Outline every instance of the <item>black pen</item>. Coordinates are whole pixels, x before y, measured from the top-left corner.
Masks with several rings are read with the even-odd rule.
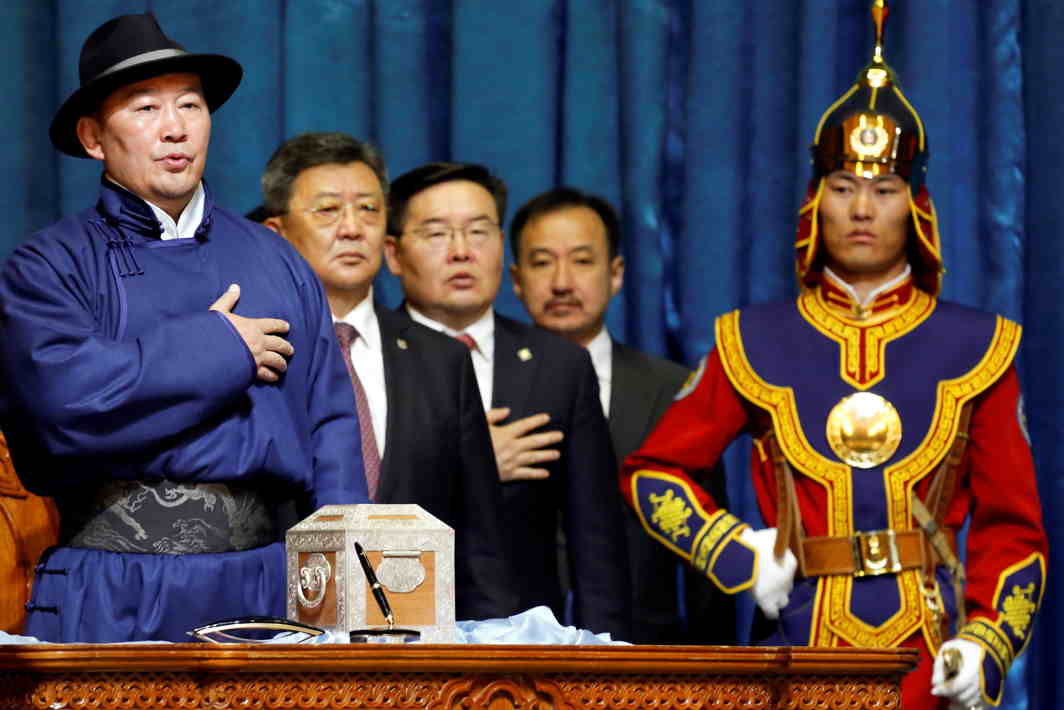
[[[382,586],[379,582],[373,569],[361,545],[356,541],[354,544],[355,550],[365,574],[366,578],[370,585],[375,599],[387,623],[389,628],[394,627],[394,617]]]

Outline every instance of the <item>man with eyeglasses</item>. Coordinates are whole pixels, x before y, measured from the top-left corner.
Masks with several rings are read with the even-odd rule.
[[[628,571],[623,518],[617,502],[614,456],[599,399],[597,380],[587,351],[557,336],[498,315],[491,307],[500,285],[503,261],[503,236],[499,224],[505,211],[506,187],[482,165],[433,162],[402,175],[392,184],[385,252],[390,270],[399,278],[407,300],[401,310],[416,321],[461,340],[470,348],[482,399],[491,425],[494,452],[500,471],[504,516],[511,526],[505,532],[524,608],[547,604],[561,619],[563,602],[555,542],[560,518],[568,540],[567,572],[574,593],[573,624],[626,639],[629,630]],[[552,431],[539,431],[548,421]]]
[[[347,364],[363,429],[361,444],[370,496],[377,503],[415,503],[456,529],[456,612],[459,618],[478,619],[506,616],[519,610],[501,530],[501,502],[494,459],[482,453],[490,450],[491,441],[468,351],[463,345],[375,303],[372,282],[380,268],[385,228],[388,185],[383,158],[374,147],[343,133],[307,133],[288,140],[273,154],[262,177],[266,226],[284,236],[304,257],[324,285],[341,351]]]

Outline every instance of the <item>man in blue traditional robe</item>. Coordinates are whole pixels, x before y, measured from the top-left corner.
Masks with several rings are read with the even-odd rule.
[[[296,501],[301,505],[367,502],[354,402],[319,281],[300,256],[275,234],[215,205],[202,179],[212,113],[234,92],[243,71],[230,57],[190,54],[164,35],[151,14],[122,16],[103,24],[85,41],[80,60],[81,86],[61,107],[51,126],[52,142],[64,153],[103,161],[100,195],[96,205],[42,230],[16,250],[0,275],[0,318],[5,332],[0,347],[0,423],[8,437],[17,469],[28,489],[55,497],[62,519],[61,544],[41,557],[29,611],[26,633],[51,641],[184,640],[187,629],[222,618],[284,614],[285,563],[280,512]]]

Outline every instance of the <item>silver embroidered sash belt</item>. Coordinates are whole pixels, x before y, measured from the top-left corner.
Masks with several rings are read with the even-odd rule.
[[[91,495],[64,500],[61,505],[61,545],[117,552],[159,554],[197,554],[231,552],[261,547],[277,540],[271,507],[264,496],[248,487],[230,484],[177,482],[166,480],[109,481]]]

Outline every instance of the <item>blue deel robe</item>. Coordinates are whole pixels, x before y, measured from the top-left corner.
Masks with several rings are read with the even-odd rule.
[[[302,258],[278,235],[214,205],[208,189],[202,223],[193,239],[160,240],[161,228],[145,201],[104,179],[98,204],[33,235],[14,252],[0,274],[0,417],[21,479],[32,492],[55,497],[61,511],[111,479],[250,484],[274,501],[301,499],[313,509],[327,503],[368,503],[354,399],[319,280]],[[245,551],[186,555],[130,553],[58,547],[39,563],[26,633],[56,642],[105,642],[149,639],[188,640],[185,631],[206,622],[246,615],[285,615],[285,574],[283,529],[272,544]],[[225,315],[207,310],[232,282],[241,285],[241,297],[233,312],[246,317],[273,317],[288,320],[294,353],[278,384],[257,380],[251,352]]]

